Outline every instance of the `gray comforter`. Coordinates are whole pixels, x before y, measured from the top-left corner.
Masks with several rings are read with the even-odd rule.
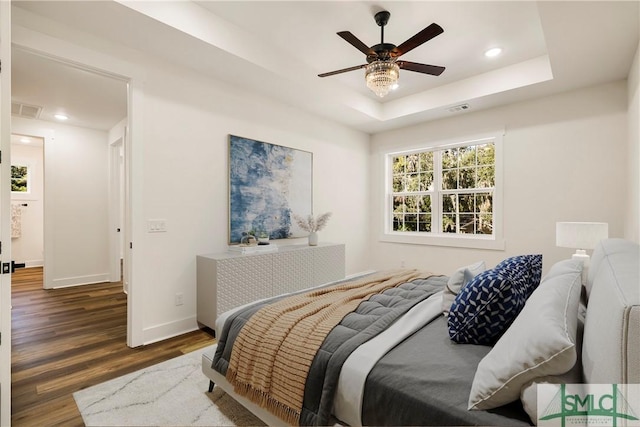
[[[333,400],[342,364],[357,347],[377,335],[414,306],[444,288],[447,280],[445,276],[433,276],[427,279],[417,279],[381,293],[360,304],[355,311],[349,314],[329,333],[313,361],[306,383],[303,408],[300,421],[300,425],[325,425],[329,424]],[[274,302],[281,298],[276,298],[241,310],[228,318],[221,334],[212,367],[222,374],[226,375],[234,340],[248,319],[264,305]]]
[[[362,425],[445,426],[479,425],[490,426],[511,426],[530,425],[529,418],[522,408],[520,401],[487,411],[471,411],[467,409],[470,391],[478,363],[492,349],[488,345],[458,344],[449,339],[446,316],[439,316],[435,320],[419,330],[415,334],[398,345],[379,360],[368,376],[365,384],[362,408]]]

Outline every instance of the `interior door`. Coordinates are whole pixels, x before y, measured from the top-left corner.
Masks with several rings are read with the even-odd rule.
[[[0,277],[0,425],[7,426],[11,424],[11,280],[10,267],[11,263],[10,212],[10,201],[11,193],[10,178],[11,167],[10,163],[11,107],[11,1],[0,1],[0,146],[0,244],[0,262],[2,267]]]

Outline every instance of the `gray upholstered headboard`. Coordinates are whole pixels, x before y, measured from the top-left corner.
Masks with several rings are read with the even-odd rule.
[[[593,252],[586,287],[588,298],[582,354],[583,370],[585,382],[596,384],[611,384],[640,383],[640,245],[621,239],[608,239],[600,242]]]

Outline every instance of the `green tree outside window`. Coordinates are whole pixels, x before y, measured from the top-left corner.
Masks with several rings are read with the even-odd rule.
[[[391,158],[392,230],[400,232],[433,232],[459,234],[493,235],[493,193],[495,186],[495,144],[491,142],[434,150],[428,150],[396,155]],[[443,222],[439,225],[433,223],[439,218]],[[436,203],[435,210],[432,203]]]

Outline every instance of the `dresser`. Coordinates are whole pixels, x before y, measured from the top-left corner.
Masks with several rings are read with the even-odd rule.
[[[345,244],[321,243],[317,246],[301,245],[293,245],[279,246],[277,251],[251,254],[242,254],[230,252],[201,255],[197,255],[197,321],[215,330],[215,319],[222,313],[233,308],[261,299],[295,291],[345,278]]]

